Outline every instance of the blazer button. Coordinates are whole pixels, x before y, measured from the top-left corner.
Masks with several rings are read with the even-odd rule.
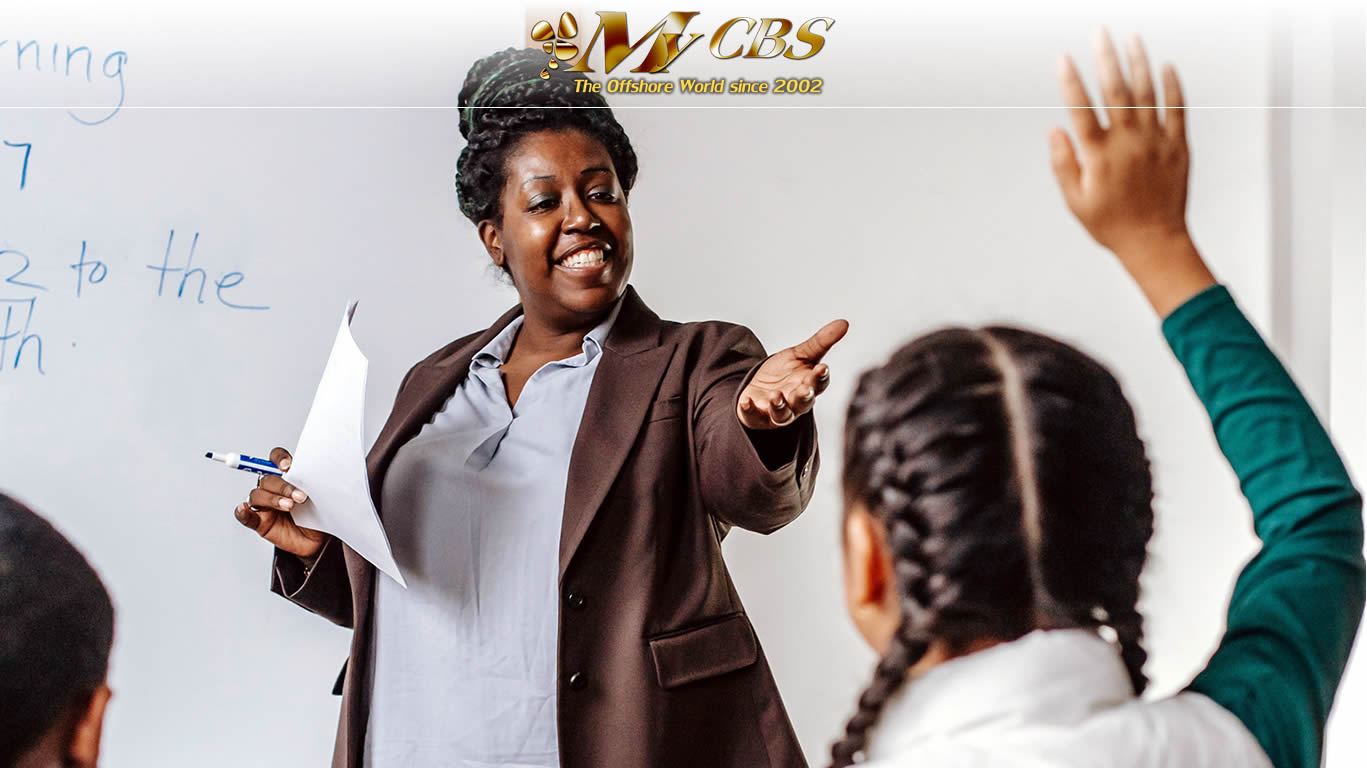
[[[566,600],[570,607],[577,610],[582,610],[585,606],[585,597],[580,593],[572,592],[567,595]]]
[[[573,690],[581,690],[585,688],[587,684],[587,681],[584,674],[580,672],[575,672],[570,675],[568,679],[569,685]]]

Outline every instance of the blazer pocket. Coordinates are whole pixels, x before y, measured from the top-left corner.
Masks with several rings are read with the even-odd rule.
[[[647,423],[682,416],[686,409],[685,397],[676,396],[653,402],[648,413]]]
[[[742,613],[734,613],[704,625],[653,638],[649,642],[660,685],[666,690],[748,667],[757,661],[758,647],[754,631],[746,615]]]

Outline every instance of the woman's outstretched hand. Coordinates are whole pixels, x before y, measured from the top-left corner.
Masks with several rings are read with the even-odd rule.
[[[1162,71],[1164,110],[1160,118],[1149,62],[1139,37],[1133,37],[1128,48],[1129,80],[1122,72],[1108,33],[1100,29],[1093,40],[1108,126],[1102,127],[1072,60],[1060,55],[1058,76],[1078,139],[1078,153],[1063,128],[1054,128],[1050,135],[1052,166],[1068,207],[1097,242],[1114,252],[1160,315],[1165,315],[1215,281],[1192,242],[1185,219],[1189,164],[1183,97],[1175,69],[1167,64]]]
[[[848,331],[848,321],[836,320],[827,324],[806,341],[770,356],[761,366],[741,393],[737,403],[737,415],[743,425],[751,430],[767,430],[785,426],[812,409],[817,395],[825,391],[829,383],[829,368],[820,360]]]

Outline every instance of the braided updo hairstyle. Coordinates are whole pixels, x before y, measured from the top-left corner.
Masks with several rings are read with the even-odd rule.
[[[576,91],[575,80],[587,79],[584,75],[560,70],[543,79],[539,73],[546,66],[547,56],[537,50],[510,48],[478,60],[469,70],[459,95],[460,131],[467,142],[458,159],[456,181],[461,212],[474,224],[486,219],[500,220],[500,201],[505,180],[504,163],[509,152],[524,135],[544,130],[579,129],[603,144],[612,160],[624,194],[629,194],[637,175],[637,158],[628,138],[600,93]]]
[[[1151,474],[1134,415],[1115,378],[1101,364],[1071,346],[1039,334],[1004,326],[979,330],[949,329],[928,334],[899,349],[885,365],[862,374],[846,417],[843,480],[847,509],[859,503],[885,526],[903,618],[832,755],[834,768],[852,765],[863,751],[869,728],[935,639],[957,655],[981,640],[1013,641],[1038,628],[1089,627],[1117,643],[1137,696],[1145,687],[1142,619],[1137,610],[1140,577],[1153,527]]]

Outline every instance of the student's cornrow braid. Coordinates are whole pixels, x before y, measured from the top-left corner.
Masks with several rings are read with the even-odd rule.
[[[503,190],[505,161],[508,153],[522,136],[541,130],[579,129],[601,142],[612,159],[624,194],[631,190],[637,175],[637,157],[625,132],[600,94],[576,90],[575,81],[588,79],[581,74],[558,71],[545,80],[539,74],[547,59],[538,51],[511,48],[481,59],[470,69],[458,98],[461,134],[468,142],[458,158],[456,181],[460,210],[471,222],[501,218],[499,202]]]
[[[1140,578],[1153,530],[1152,477],[1144,443],[1139,436],[1134,414],[1117,381],[1103,366],[1076,349],[1040,335],[1013,328],[988,328],[985,332],[1000,340],[1021,373],[1029,405],[1037,491],[1041,496],[1043,536],[1038,561],[1058,624],[1112,628],[1136,695],[1145,691],[1143,624],[1137,605],[1140,594]]]
[[[1117,578],[1110,580],[1102,594],[1102,606],[1109,614],[1109,622],[1118,634],[1118,640],[1136,695],[1143,694],[1149,682],[1143,670],[1148,655],[1144,645],[1143,617],[1138,608],[1141,592],[1140,580],[1147,557],[1147,547],[1154,531],[1152,475],[1144,444],[1138,436],[1132,412],[1125,401],[1129,426],[1123,437],[1130,442],[1133,465],[1143,468],[1133,474],[1124,501],[1128,526],[1118,545],[1117,565],[1121,570]]]
[[[1143,690],[1142,622],[1137,611],[1138,579],[1152,527],[1148,465],[1131,411],[1113,377],[1102,366],[1071,347],[1038,334],[1004,328],[950,329],[925,336],[900,349],[885,365],[861,376],[847,415],[843,483],[848,504],[860,504],[883,524],[892,556],[903,617],[900,628],[832,755],[835,768],[855,763],[886,701],[900,688],[908,668],[922,657],[933,638],[958,654],[984,639],[1012,641],[1040,626],[1113,627],[1136,692]],[[1018,469],[1023,466],[1032,474],[1023,480]],[[1026,506],[1037,518],[1025,520]]]
[[[1148,682],[1143,670],[1148,655],[1144,647],[1143,619],[1137,608],[1140,595],[1140,575],[1144,566],[1147,544],[1152,534],[1152,489],[1149,472],[1145,472],[1117,501],[1129,525],[1115,527],[1111,544],[1112,572],[1109,577],[1097,579],[1097,604],[1101,610],[1093,614],[1094,621],[1083,625],[1103,625],[1111,627],[1136,694],[1143,694]],[[1137,449],[1142,452],[1142,444]]]
[[[956,649],[980,637],[1018,636],[1028,630],[1029,612],[1018,607],[1030,601],[1026,568],[1019,536],[978,537],[976,527],[1008,532],[1016,520],[1005,505],[993,504],[983,489],[1003,485],[998,477],[1010,465],[1000,395],[1000,377],[980,343],[962,332],[948,331],[931,337],[929,345],[905,347],[885,366],[862,376],[847,416],[844,485],[848,500],[865,505],[885,526],[902,613],[901,627],[841,740],[832,747],[833,767],[842,768],[855,762],[886,701],[905,681],[905,667],[894,679],[889,672],[906,647],[908,668],[923,657],[933,637],[942,639]],[[956,360],[964,380],[949,388],[938,370]],[[958,513],[965,508],[983,512],[976,519]],[[1019,606],[999,611],[998,605]]]
[[[869,728],[876,722],[886,702],[901,686],[910,667],[923,657],[929,646],[930,636],[926,630],[930,623],[931,601],[925,600],[927,575],[921,550],[921,536],[905,517],[894,512],[890,515],[889,546],[895,553],[895,577],[902,613],[901,624],[891,640],[888,649],[876,667],[873,680],[859,698],[857,710],[846,725],[845,736],[832,747],[833,766],[840,768],[854,764],[865,745]],[[892,486],[885,485],[883,495],[884,508],[896,509],[911,502],[908,496]],[[884,456],[875,466],[874,475],[890,482],[896,464]]]

